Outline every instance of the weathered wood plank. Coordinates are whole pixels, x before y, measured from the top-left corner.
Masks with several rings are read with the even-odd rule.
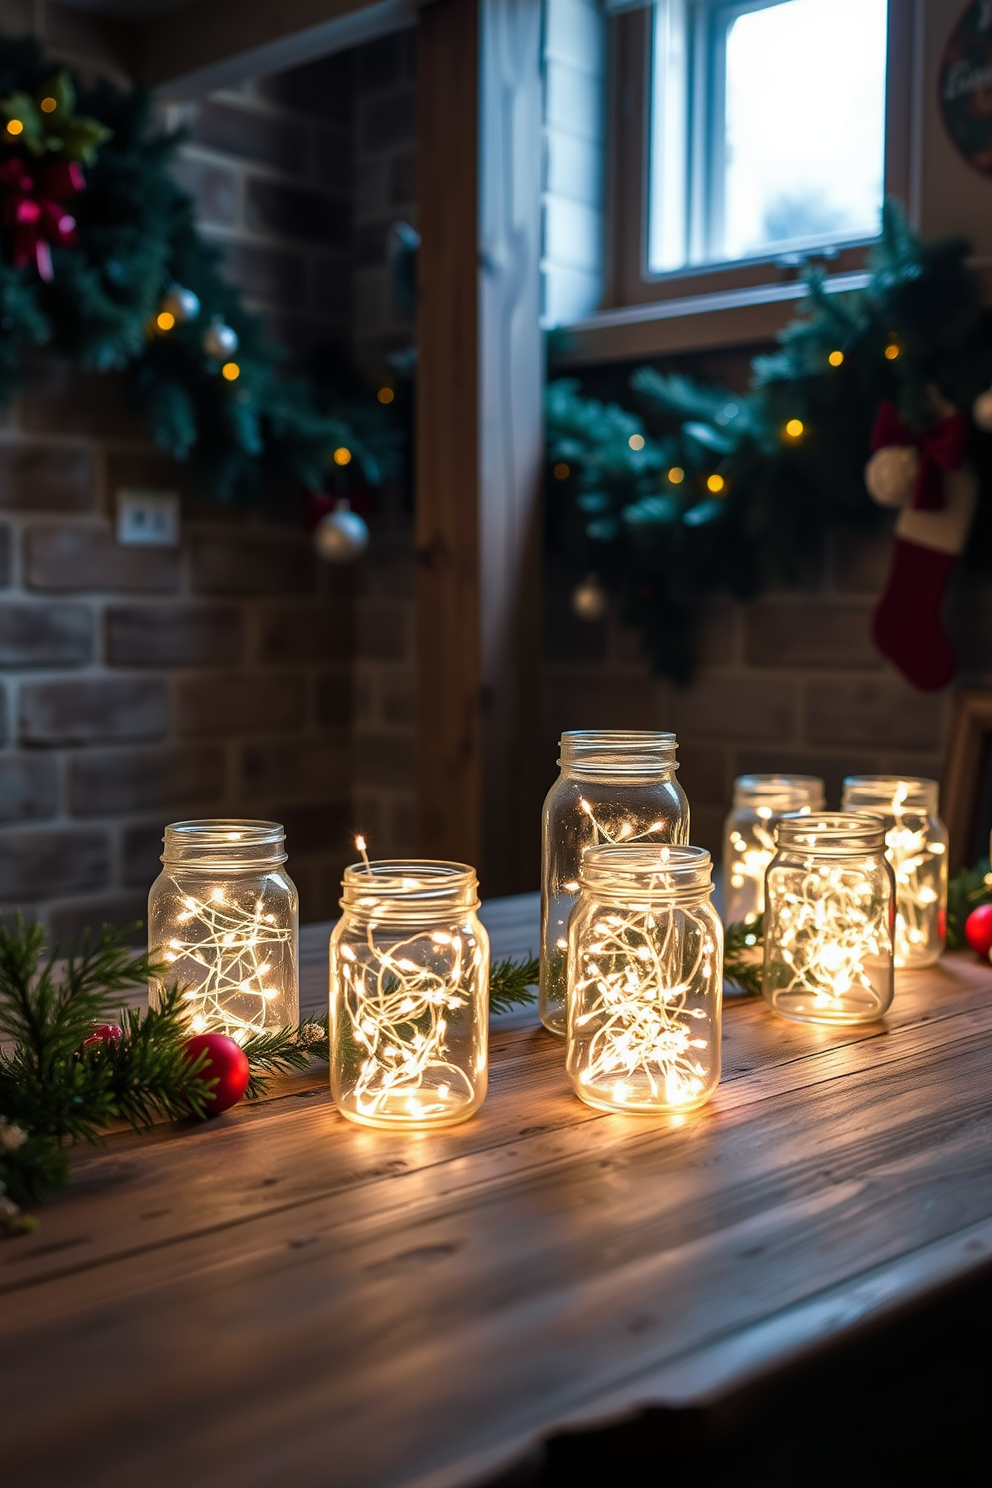
[[[172,1443],[148,1440],[140,1403],[167,1399],[212,1481],[264,1483],[278,1452],[281,1474],[307,1476],[333,1449],[336,1485],[401,1484],[454,1458],[531,1429],[639,1372],[661,1364],[992,1214],[991,1113],[986,1086],[988,1027],[948,1049],[930,1049],[923,1079],[918,1055],[838,1077],[679,1126],[635,1131],[612,1152],[575,1153],[503,1181],[434,1192],[427,1173],[411,1174],[420,1200],[399,1197],[394,1209],[345,1219],[334,1199],[257,1220],[230,1256],[208,1235],[167,1249],[169,1277],[150,1279],[147,1255],[123,1260],[112,1270],[117,1285],[81,1296],[76,1277],[10,1297],[0,1331],[19,1370],[4,1398],[19,1432],[6,1443],[13,1483],[18,1481],[18,1441],[31,1439],[34,1467],[60,1461],[36,1370],[60,1403],[61,1429],[78,1450],[97,1432],[119,1448],[120,1463],[101,1459],[102,1482],[112,1485],[135,1473],[154,1485],[178,1471]],[[235,1423],[241,1440],[235,1472],[229,1441]],[[939,1112],[925,1097],[940,1091]]]
[[[622,1145],[644,1129],[643,1117],[622,1121],[594,1112],[571,1096],[564,1074],[562,1043],[541,1031],[517,1028],[493,1034],[493,1087],[479,1118],[453,1131],[413,1135],[361,1132],[335,1116],[324,1080],[298,1083],[294,1094],[258,1107],[242,1107],[207,1126],[159,1129],[155,1143],[128,1132],[112,1137],[107,1152],[81,1153],[70,1193],[46,1211],[43,1229],[19,1242],[12,1267],[0,1269],[0,1292],[171,1243],[193,1232],[205,1233],[247,1223],[254,1218],[333,1195],[352,1195],[356,1188],[416,1171],[469,1168],[469,1182],[483,1181],[478,1160],[485,1155],[487,1172],[502,1175],[549,1161],[549,1155],[589,1147],[591,1126],[598,1128],[596,1144]],[[724,1027],[724,1078],[714,1109],[729,1111],[793,1088],[805,1088],[895,1059],[913,1059],[992,1023],[987,972],[968,978],[965,962],[901,990],[885,1028],[839,1030],[808,1028],[773,1018],[757,1003],[734,1005]],[[575,1147],[562,1146],[556,1135],[574,1127],[582,1131]],[[947,989],[936,1003],[933,990],[942,981]],[[388,1208],[394,1200],[383,1192],[381,1202]]]

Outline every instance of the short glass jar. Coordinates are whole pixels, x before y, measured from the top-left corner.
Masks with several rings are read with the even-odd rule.
[[[638,844],[588,848],[579,867],[580,894],[568,927],[568,994],[567,1071],[574,1091],[584,1102],[600,1109],[635,1113],[682,1112],[700,1106],[711,1096],[719,1081],[724,931],[712,903],[710,854],[698,847]]]
[[[868,812],[884,819],[886,830],[886,854],[894,870],[896,891],[895,967],[912,969],[931,965],[939,958],[945,944],[948,883],[948,833],[939,816],[939,784],[935,780],[918,777],[875,776],[851,776],[844,780],[842,806],[845,811]]]
[[[150,889],[148,905],[149,954],[168,965],[168,975],[150,986],[150,1004],[157,1005],[165,983],[183,986],[191,1032],[223,1032],[242,1044],[261,1031],[297,1025],[299,1018],[298,965],[298,894],[285,869],[284,827],[268,821],[207,819],[177,822],[165,827],[163,870]]]
[[[543,808],[540,988],[540,1017],[547,1030],[564,1036],[566,1029],[566,996],[567,924],[579,890],[579,863],[588,848],[601,844],[649,842],[679,844],[689,841],[689,804],[674,775],[677,768],[675,734],[663,732],[589,730],[565,732],[560,738],[560,776],[547,795]]]
[[[776,852],[765,874],[763,996],[773,1010],[794,1021],[848,1025],[877,1021],[892,1003],[894,979],[895,880],[885,852],[883,819],[865,814],[826,813],[783,817],[776,825]]]
[[[820,778],[798,775],[748,774],[737,777],[734,784],[732,809],[725,823],[722,872],[724,923],[753,923],[764,907],[764,875],[775,851],[774,826],[779,817],[788,813],[805,813],[824,810],[824,782]]]
[[[354,1122],[373,1127],[420,1128],[455,1125],[471,1116],[484,1101],[487,1085],[489,941],[477,914],[479,904],[475,869],[461,863],[418,860],[379,860],[345,869],[341,915],[330,937],[330,1084],[339,1112]]]

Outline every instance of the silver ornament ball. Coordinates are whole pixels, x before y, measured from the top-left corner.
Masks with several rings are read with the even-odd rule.
[[[194,319],[198,316],[200,309],[200,302],[198,296],[192,291],[178,284],[173,284],[169,289],[163,301],[162,309],[172,314],[177,324],[181,324]]]
[[[363,519],[350,509],[347,502],[339,502],[336,509],[322,517],[314,530],[313,539],[317,554],[324,561],[336,564],[344,564],[357,560],[369,545],[369,530]]]
[[[208,356],[219,358],[231,356],[238,350],[239,338],[233,328],[227,325],[218,318],[214,318],[204,338],[203,349]]]
[[[608,596],[595,575],[589,575],[572,591],[571,602],[573,612],[581,619],[592,622],[603,618],[608,609]]]

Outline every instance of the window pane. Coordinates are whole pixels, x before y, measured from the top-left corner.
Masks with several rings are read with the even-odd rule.
[[[726,34],[724,179],[714,181],[709,258],[733,259],[770,251],[873,235],[878,229],[883,183],[886,28],[886,0],[788,0],[732,18]]]

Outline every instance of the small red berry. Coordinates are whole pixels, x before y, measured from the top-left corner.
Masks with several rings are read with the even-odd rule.
[[[244,1095],[248,1085],[250,1072],[248,1059],[243,1050],[232,1038],[220,1033],[207,1033],[191,1037],[186,1043],[187,1053],[191,1063],[203,1052],[207,1056],[201,1072],[202,1078],[217,1080],[212,1090],[204,1099],[205,1114],[215,1115],[235,1105]]]
[[[84,1048],[99,1044],[113,1044],[123,1038],[123,1030],[120,1026],[113,1024],[95,1025],[89,1036],[85,1039],[80,1047]]]
[[[992,903],[979,906],[970,913],[965,923],[965,937],[970,947],[981,957],[987,957],[992,949]]]

